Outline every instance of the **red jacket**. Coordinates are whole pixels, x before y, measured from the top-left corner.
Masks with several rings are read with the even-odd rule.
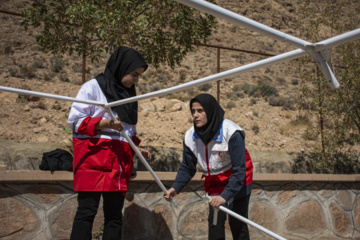
[[[123,136],[119,132],[112,129],[104,129],[101,131],[96,131],[95,126],[102,119],[108,119],[110,117],[103,108],[96,106],[73,102],[68,121],[69,126],[73,131],[73,144],[74,154],[73,158],[74,188],[75,191],[122,191],[126,192],[133,167],[133,152],[130,145]],[[106,99],[95,79],[85,83],[81,88],[76,98],[91,100],[106,103]],[[140,142],[136,137],[136,126],[123,123],[124,127],[124,131],[131,138],[137,146]]]

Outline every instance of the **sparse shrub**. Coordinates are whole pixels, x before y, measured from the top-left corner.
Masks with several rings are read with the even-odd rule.
[[[293,106],[293,102],[288,99],[283,98],[285,97],[277,96],[270,96],[267,100],[270,106],[282,106],[283,108],[283,110],[295,110],[295,107]]]
[[[241,92],[229,92],[226,94],[227,98],[232,99],[244,98],[244,94]]]
[[[291,85],[298,85],[299,84],[299,80],[297,79],[292,79],[291,83],[293,84]]]
[[[183,82],[186,78],[186,71],[185,70],[181,70],[179,73],[180,77],[180,82]]]
[[[265,71],[265,73],[273,73],[273,69],[272,71],[271,69],[267,67]]]
[[[29,106],[34,109],[38,108],[41,109],[46,110],[47,108],[45,103],[41,101],[37,102],[35,105],[35,103],[30,105]]]
[[[92,239],[97,240],[101,240],[103,236],[104,227],[104,223],[99,230],[99,231],[92,234]]]
[[[30,100],[29,96],[25,95],[19,95],[16,99],[16,103],[21,104],[27,104]]]
[[[67,126],[68,127],[64,127],[63,129],[63,133],[70,134],[72,134],[72,129]]]
[[[17,77],[18,75],[18,69],[14,68],[9,68],[9,72],[11,77]]]
[[[247,83],[241,85],[241,90],[242,90],[247,94],[249,94],[251,87],[251,85]]]
[[[236,26],[232,26],[230,29],[230,33],[231,32],[235,33],[237,28]]]
[[[277,78],[277,82],[281,84],[285,84],[286,82],[287,81],[283,78],[279,78],[281,77]]]
[[[242,85],[237,84],[233,86],[232,89],[235,93],[236,92],[243,90],[242,87]]]
[[[45,104],[45,103],[40,101],[39,103],[38,101],[38,105],[36,107],[40,109],[46,110],[47,108]]]
[[[32,78],[36,76],[35,71],[36,73],[36,71],[35,67],[30,66],[26,65],[22,65],[20,69],[20,73],[21,77],[28,78]]]
[[[166,98],[169,99],[177,99],[184,102],[184,101],[188,100],[187,99],[184,93],[178,92],[174,93],[173,93],[169,95],[166,95]]]
[[[75,64],[73,65],[72,66],[72,70],[76,73],[82,73],[82,66],[79,64]]]
[[[262,97],[268,97],[273,95],[275,96],[279,96],[278,92],[276,88],[266,83],[260,82],[259,84],[255,86],[250,89],[249,94],[251,96],[255,96],[256,98],[259,93]]]
[[[251,129],[252,129],[252,131],[256,134],[258,134],[260,130],[259,126],[256,124],[254,124]]]
[[[144,84],[136,84],[137,90],[140,94],[143,94],[149,91],[147,89],[148,86],[147,85],[143,83]]]
[[[236,103],[232,101],[229,101],[226,106],[226,108],[231,109],[231,108],[235,108],[236,107]]]
[[[291,121],[290,124],[296,126],[304,125],[305,126],[311,126],[311,122],[308,116],[304,115],[300,115],[296,117],[296,119]]]
[[[146,71],[144,75],[142,75],[142,77],[151,78],[155,73],[156,75],[156,70],[155,70],[150,69]]]
[[[198,89],[190,89],[183,92],[179,92],[173,93],[169,95],[166,96],[167,99],[177,99],[183,102],[185,102],[191,99],[201,93]]]
[[[212,88],[212,84],[211,83],[207,83],[202,85],[201,85],[198,87],[199,91],[205,92],[211,89]]]
[[[156,81],[160,83],[166,83],[168,81],[166,77],[164,75],[160,74],[158,74],[156,78]]]
[[[50,67],[52,72],[56,72],[56,73],[60,72],[63,68],[64,64],[62,60],[59,58],[55,56],[50,59]]]
[[[43,61],[40,59],[34,59],[33,64],[32,62],[32,67],[37,68],[44,68]]]
[[[46,72],[45,74],[44,72],[44,79],[45,81],[49,81],[54,78],[54,73],[50,72]]]
[[[77,78],[71,82],[75,83],[74,84],[78,85],[82,85],[83,83],[82,84],[82,79],[78,78]]]
[[[252,98],[251,97],[250,104],[251,105],[255,105],[257,103],[256,99]]]
[[[192,88],[186,91],[188,96],[187,100],[189,100],[198,95],[201,93],[198,89],[194,88]]]
[[[232,99],[244,98],[244,94],[240,91],[242,91],[242,86],[237,84],[238,85],[234,85],[232,88],[233,91],[229,92],[226,93],[227,97],[227,98]]]
[[[156,84],[152,84],[149,88],[151,93],[152,92],[157,91],[161,89],[161,86],[160,85],[155,83]]]
[[[59,79],[63,82],[70,82],[69,78],[66,76],[68,75],[62,74],[59,76]]]
[[[294,161],[292,168],[292,173],[315,173],[338,174],[356,174],[360,173],[360,158],[359,153],[350,151],[345,153],[341,152],[336,152],[329,155],[327,160],[324,159],[322,153],[318,152],[310,153],[311,154],[303,153],[298,155]]]
[[[11,47],[12,46],[6,46],[4,49],[4,54],[10,54],[14,52]]]
[[[302,137],[306,140],[316,140],[319,134],[314,128],[307,128],[305,132]]]
[[[260,98],[262,96],[261,91],[260,89],[255,89],[254,87],[253,91],[251,91],[249,95],[255,98]]]
[[[56,110],[61,110],[61,105],[57,103],[53,105],[52,104],[51,109]]]
[[[278,91],[276,88],[268,84],[263,82],[259,82],[256,86],[252,86],[252,85],[246,83],[242,85],[241,84],[241,88],[244,92],[250,96],[255,97],[266,97],[264,98],[271,96],[279,96]]]

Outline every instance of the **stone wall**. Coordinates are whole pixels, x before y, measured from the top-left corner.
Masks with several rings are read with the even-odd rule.
[[[254,174],[254,187],[251,197],[249,219],[287,239],[360,239],[360,192],[359,175],[318,175],[268,174]],[[43,240],[68,239],[77,205],[76,194],[73,190],[71,172],[60,172],[54,173],[39,171],[0,171],[0,239],[36,239]],[[208,206],[207,202],[203,197],[203,183],[200,179],[200,175],[196,175],[191,183],[175,199],[177,208],[163,199],[161,190],[151,178],[147,172],[139,172],[137,178],[131,182],[124,209],[123,239],[171,240],[190,239],[207,239],[207,222]],[[168,189],[171,185],[176,173],[156,173]],[[275,239],[250,226],[251,239]],[[103,214],[100,206],[94,225],[94,234],[100,230],[103,219]],[[228,224],[226,224],[227,239],[232,239]]]

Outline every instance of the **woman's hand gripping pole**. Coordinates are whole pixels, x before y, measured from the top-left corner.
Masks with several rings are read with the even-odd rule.
[[[132,148],[138,156],[142,162],[143,164],[150,173],[158,185],[162,190],[166,195],[167,191],[167,190],[155,173],[152,169],[148,162],[146,160],[142,155],[141,153],[130,137],[126,134],[124,130],[121,130],[121,133],[123,137],[125,137],[128,142]],[[113,121],[118,121],[120,120],[116,118],[112,112],[110,108],[107,108],[103,107],[110,116]],[[177,205],[173,199],[172,198],[172,203],[173,203],[176,208],[177,206]]]

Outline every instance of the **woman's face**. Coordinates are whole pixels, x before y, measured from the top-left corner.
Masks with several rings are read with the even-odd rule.
[[[133,86],[134,84],[138,82],[139,78],[144,71],[145,69],[143,67],[139,67],[141,68],[138,68],[125,75],[124,76],[121,81],[121,83],[125,88],[129,88]]]
[[[200,103],[195,101],[195,102],[192,103],[191,110],[192,115],[194,123],[195,123],[196,127],[200,128],[206,125],[208,121],[207,120],[207,116],[205,111],[201,105]]]

